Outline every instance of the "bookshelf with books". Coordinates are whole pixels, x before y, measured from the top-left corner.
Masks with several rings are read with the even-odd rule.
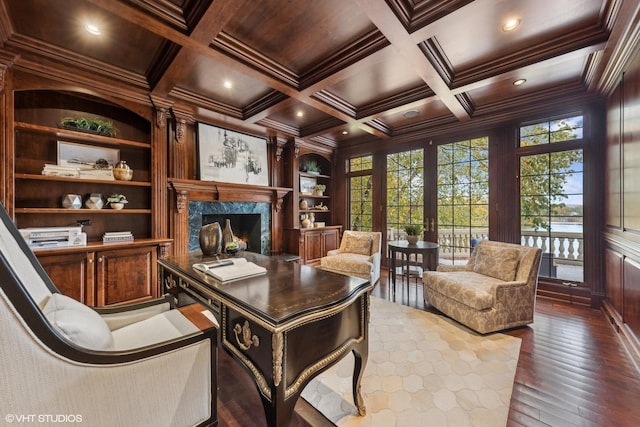
[[[168,254],[171,240],[159,234],[154,207],[166,204],[166,196],[159,200],[156,188],[161,182],[153,161],[155,152],[152,121],[153,107],[130,109],[98,97],[59,90],[14,90],[12,162],[13,189],[10,204],[16,224],[20,229],[44,227],[69,227],[81,225],[86,237],[86,246],[68,246],[33,250],[60,290],[89,305],[109,305],[155,298],[159,292],[155,262],[158,256]],[[86,118],[111,125],[113,130],[108,134],[64,126],[64,120],[70,118]],[[122,159],[134,173],[131,180],[117,180],[113,173],[115,164]],[[125,195],[128,202],[122,209],[111,209],[107,200],[112,194]],[[105,240],[104,235],[124,230],[131,232],[131,237],[115,237]],[[88,152],[91,157],[89,162],[83,156]]]

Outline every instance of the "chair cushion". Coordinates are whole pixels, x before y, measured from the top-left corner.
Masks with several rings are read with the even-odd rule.
[[[77,345],[88,349],[99,350],[106,350],[113,348],[113,336],[106,323],[97,312],[83,304],[67,296],[57,293],[53,293],[43,308],[43,312],[48,321],[65,337]]]
[[[491,308],[494,304],[495,300],[495,287],[503,282],[493,277],[469,271],[445,272],[438,271],[434,272],[429,271],[424,273],[424,280],[425,288],[431,288],[444,296],[477,310],[483,310]]]
[[[344,243],[340,249],[341,252],[357,254],[365,255],[367,256],[371,255],[371,251],[373,239],[367,235],[357,235],[345,232],[343,237]]]
[[[362,254],[344,253],[339,255],[324,257],[321,260],[321,267],[334,271],[349,273],[353,273],[355,275],[368,277],[370,276],[373,265],[370,261],[370,257]]]
[[[477,252],[473,269],[474,272],[505,281],[512,281],[515,277],[520,254],[520,250],[513,248],[507,248],[491,246],[485,246],[479,245],[475,248]]]

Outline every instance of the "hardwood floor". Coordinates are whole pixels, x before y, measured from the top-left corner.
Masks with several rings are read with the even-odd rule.
[[[595,426],[636,427],[640,418],[640,373],[602,312],[539,298],[536,307],[535,324],[505,332],[522,339],[508,422],[508,427],[529,426]],[[245,371],[222,350],[219,351],[219,426],[261,427],[266,425],[258,392]],[[297,427],[333,425],[300,398],[291,426]],[[413,279],[408,287],[397,287],[396,301],[415,308],[432,310],[423,303],[422,290]],[[385,274],[371,295],[389,299],[389,290]]]

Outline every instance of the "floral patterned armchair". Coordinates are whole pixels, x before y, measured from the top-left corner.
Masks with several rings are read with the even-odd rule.
[[[542,249],[501,242],[479,241],[473,251],[467,264],[450,266],[444,265],[439,266],[437,271],[425,271],[423,275],[425,301],[453,319],[482,334],[515,327],[533,322],[539,268]]]
[[[371,284],[375,284],[380,278],[381,248],[382,232],[370,232],[345,230],[343,234],[339,249],[328,251],[327,256],[322,258],[320,267],[322,269],[369,280]]]

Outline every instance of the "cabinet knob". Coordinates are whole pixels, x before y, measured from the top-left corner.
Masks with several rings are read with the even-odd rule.
[[[103,256],[99,257],[98,262],[101,262],[99,263],[103,262],[103,257],[101,257]]]

